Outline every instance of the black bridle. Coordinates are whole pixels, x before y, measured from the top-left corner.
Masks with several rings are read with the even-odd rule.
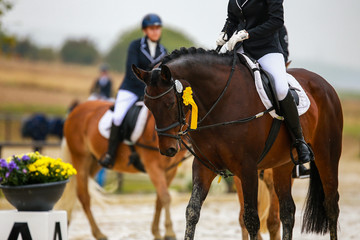
[[[156,100],[166,95],[172,91],[173,89],[177,100],[177,105],[179,117],[177,122],[175,122],[166,127],[160,128],[159,129],[156,125],[155,127],[156,132],[157,130],[158,136],[164,136],[177,139],[179,141],[181,140],[181,136],[185,135],[187,133],[184,131],[182,131],[183,127],[188,125],[186,121],[186,119],[183,107],[181,103],[182,95],[182,90],[177,92],[176,87],[177,81],[181,84],[179,80],[175,80],[171,79],[171,85],[169,89],[168,89],[164,92],[158,95],[154,96],[149,95],[147,92],[147,86],[145,89],[145,95],[148,99],[155,100]],[[167,131],[168,131],[178,126],[180,126],[180,130],[176,135],[167,133]]]

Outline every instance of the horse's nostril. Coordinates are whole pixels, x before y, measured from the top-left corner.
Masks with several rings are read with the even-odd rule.
[[[177,150],[175,148],[171,147],[172,148],[168,148],[166,151],[166,155],[171,157],[175,155],[177,152]]]

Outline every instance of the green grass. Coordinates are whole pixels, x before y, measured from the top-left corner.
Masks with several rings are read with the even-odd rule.
[[[360,93],[358,92],[352,92],[346,91],[348,92],[338,92],[339,98],[342,100],[349,100],[347,99],[356,100],[360,100]]]
[[[156,190],[151,181],[145,181],[147,180],[142,181],[126,180],[124,182],[123,189],[122,193],[126,194],[129,193],[152,193],[156,192]]]
[[[360,122],[356,124],[344,124],[344,126],[343,133],[345,137],[355,137],[360,139]]]
[[[129,193],[155,193],[156,191],[155,187],[154,186],[149,178],[149,176],[144,174],[124,174],[124,179],[122,189],[122,193],[126,194]]]

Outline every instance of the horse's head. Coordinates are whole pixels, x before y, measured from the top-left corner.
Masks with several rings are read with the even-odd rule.
[[[156,128],[159,138],[159,147],[161,154],[171,157],[175,155],[180,150],[180,134],[183,129],[182,129],[186,123],[185,118],[185,113],[190,109],[183,105],[181,97],[183,88],[182,83],[178,80],[173,81],[170,69],[165,64],[160,68],[155,68],[151,71],[146,71],[138,68],[134,65],[132,65],[132,69],[136,76],[146,84],[144,103],[153,114],[155,118]]]

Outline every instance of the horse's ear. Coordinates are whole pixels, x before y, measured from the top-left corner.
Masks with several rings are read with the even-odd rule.
[[[161,68],[161,78],[165,81],[170,81],[171,79],[172,78],[170,69],[165,65],[164,64]]]
[[[133,64],[132,65],[132,70],[137,78],[142,81],[146,83],[147,85],[150,79],[148,78],[149,74],[149,72],[141,69],[137,67]]]

